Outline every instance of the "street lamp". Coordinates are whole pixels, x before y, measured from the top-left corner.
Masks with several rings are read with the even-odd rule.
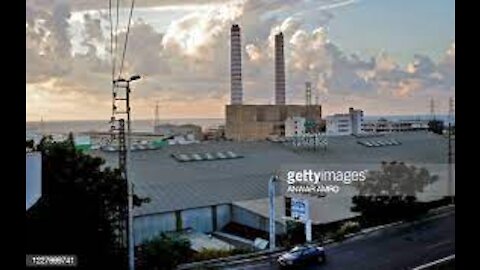
[[[269,180],[268,186],[269,204],[269,247],[272,252],[275,248],[275,240],[276,235],[275,228],[275,184],[278,180],[278,177],[274,175]]]

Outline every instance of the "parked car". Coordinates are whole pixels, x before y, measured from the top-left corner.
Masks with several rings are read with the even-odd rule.
[[[277,261],[281,267],[285,268],[302,266],[313,263],[322,263],[326,262],[326,257],[324,248],[320,246],[310,245],[304,246],[298,246],[288,251],[280,256]]]

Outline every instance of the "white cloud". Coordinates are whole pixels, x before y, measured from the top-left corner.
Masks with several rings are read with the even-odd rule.
[[[144,78],[135,84],[137,104],[143,106],[156,99],[161,100],[163,108],[171,103],[169,114],[176,115],[197,113],[212,116],[208,109],[222,117],[223,106],[229,99],[229,53],[230,27],[232,23],[239,23],[242,28],[245,100],[254,103],[267,103],[273,100],[273,37],[280,31],[284,32],[285,52],[287,63],[287,92],[289,103],[304,103],[304,82],[310,80],[323,101],[333,102],[328,106],[340,106],[345,97],[376,110],[375,100],[384,100],[386,108],[398,100],[407,100],[427,94],[450,92],[455,89],[455,43],[452,44],[440,61],[434,61],[426,56],[418,55],[404,68],[385,52],[380,52],[376,58],[365,60],[356,55],[345,55],[339,47],[329,40],[328,22],[334,17],[325,10],[356,2],[332,0],[291,2],[278,0],[241,0],[211,4],[172,21],[164,33],[159,33],[149,24],[136,20],[131,29],[125,65],[124,74],[140,73]],[[111,62],[101,53],[109,50],[110,40],[102,31],[102,20],[106,18],[87,15],[82,20],[84,30],[81,37],[81,43],[87,50],[72,54],[72,39],[69,31],[72,6],[80,6],[69,2],[42,4],[37,1],[27,2],[27,83],[31,86],[37,86],[36,95],[27,104],[31,111],[39,107],[40,96],[44,95],[43,100],[53,100],[64,107],[74,101],[76,106],[92,106],[92,110],[110,102]],[[119,35],[119,44],[123,42],[126,34],[123,30]],[[50,109],[71,115],[58,107]],[[107,109],[97,111],[102,114],[110,109],[107,104]],[[141,109],[142,113],[148,114],[146,109]]]

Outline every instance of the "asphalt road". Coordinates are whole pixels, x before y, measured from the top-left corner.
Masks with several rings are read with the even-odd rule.
[[[390,228],[372,233],[358,238],[349,239],[341,243],[331,245],[326,247],[327,262],[322,265],[312,265],[302,269],[343,270],[347,269],[350,270],[392,270],[411,269],[421,265],[450,255],[455,253],[455,213],[453,212],[443,216],[406,227],[404,226]],[[280,269],[275,261],[267,261],[254,262],[250,265],[246,265],[227,268],[228,269]]]

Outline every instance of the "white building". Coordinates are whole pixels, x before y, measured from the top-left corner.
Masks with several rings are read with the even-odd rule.
[[[305,122],[306,122],[305,118],[301,117],[290,117],[285,120],[285,137],[293,137],[306,134],[305,133]]]
[[[347,135],[358,134],[363,132],[363,110],[356,110],[353,108],[349,108],[349,112],[345,114],[336,114],[326,117],[326,132],[328,136],[338,136]]]
[[[383,133],[398,132],[421,131],[427,131],[429,128],[428,121],[424,120],[403,120],[391,121],[384,118],[379,118],[381,119],[370,121],[366,121],[363,125],[363,131],[370,133]]]

